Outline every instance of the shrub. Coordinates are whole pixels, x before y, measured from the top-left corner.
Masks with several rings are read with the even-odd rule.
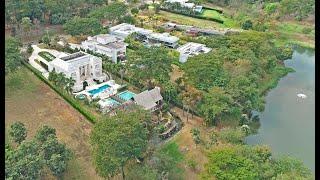
[[[237,144],[242,144],[246,135],[241,129],[236,129],[226,128],[224,129],[223,129],[219,132],[218,137],[221,140],[228,143]]]
[[[162,124],[158,127],[158,131],[160,134],[164,132],[165,130],[165,128],[163,124]]]
[[[197,164],[194,160],[188,160],[187,163],[189,167],[193,170],[196,170]]]
[[[241,25],[242,29],[247,30],[252,29],[253,23],[252,24],[251,20],[247,20]]]
[[[264,9],[267,14],[271,14],[275,12],[277,8],[277,3],[270,3],[266,4],[266,5]]]
[[[27,51],[27,53],[31,54],[33,52],[33,48],[32,48],[31,44],[28,44]]]
[[[138,14],[139,10],[138,8],[132,8],[131,11],[132,14]]]
[[[302,29],[302,33],[307,34],[311,33],[312,29],[313,28],[311,28],[306,27]]]

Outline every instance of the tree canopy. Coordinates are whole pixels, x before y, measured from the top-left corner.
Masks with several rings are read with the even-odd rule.
[[[101,33],[102,31],[103,33],[103,28],[99,21],[97,19],[93,18],[86,18],[74,17],[74,18],[66,22],[63,26],[64,30],[68,33],[73,36],[80,35],[96,35]]]
[[[23,123],[19,122],[17,122],[13,124],[12,123],[9,133],[10,136],[14,141],[15,142],[19,144],[21,144],[21,142],[25,140],[27,136],[27,132],[26,128]]]
[[[146,82],[151,83],[152,80],[156,80],[158,82],[164,82],[168,80],[169,78],[169,74],[172,70],[171,64],[174,59],[169,53],[169,52],[170,51],[163,47],[152,47],[148,48],[144,47],[140,47],[142,48],[137,49],[134,53],[128,54],[128,63],[132,64],[132,66],[130,66],[131,72],[135,78],[135,79],[139,79],[142,82]]]
[[[5,39],[5,73],[7,74],[14,71],[20,66],[21,66],[22,57],[20,52],[21,42],[16,39],[12,37],[9,37]]]
[[[290,158],[285,157],[279,158],[274,158],[271,156],[271,152],[269,148],[264,146],[253,146],[236,145],[234,146],[221,146],[209,152],[208,156],[210,161],[205,165],[205,171],[201,174],[202,179],[209,179],[211,178],[222,179],[277,179],[287,177],[295,177],[292,179],[312,179],[311,171],[305,168],[300,161]]]
[[[150,118],[148,112],[138,109],[127,112],[128,111],[117,111],[115,116],[109,117],[95,124],[94,128],[91,134],[91,142],[93,149],[93,157],[96,168],[97,173],[103,177],[108,177],[116,175],[121,169],[121,171],[124,178],[124,172],[123,168],[127,161],[136,157],[141,156],[145,149],[147,144],[147,130],[142,123],[146,121]]]
[[[65,144],[59,143],[55,134],[55,129],[47,126],[43,126],[37,133],[36,137],[28,141],[26,140],[22,141],[17,148],[12,148],[10,145],[6,144],[5,155],[5,175],[6,179],[38,179],[44,167],[48,167],[55,176],[60,177],[66,169],[68,160],[70,160],[72,155],[70,150],[66,146]],[[15,132],[14,134],[15,136],[19,135],[20,139],[25,139],[26,135],[26,130],[22,123],[16,123],[11,127],[10,132]],[[21,133],[17,133],[18,130]]]
[[[124,3],[120,2],[115,2],[107,6],[103,6],[96,9],[92,11],[88,14],[88,17],[95,18],[101,20],[105,19],[113,22],[118,21],[128,13],[128,8]]]

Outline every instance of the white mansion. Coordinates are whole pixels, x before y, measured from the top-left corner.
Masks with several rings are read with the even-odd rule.
[[[102,62],[101,58],[80,51],[66,56],[60,57],[58,57],[53,60],[49,62],[44,62],[48,67],[48,71],[50,72],[54,70],[58,73],[63,72],[66,76],[67,77],[71,77],[75,80],[75,84],[72,91],[77,92],[83,90],[84,86],[84,83],[91,84],[94,80],[96,81],[103,82],[106,80],[106,76],[107,75],[102,72]]]

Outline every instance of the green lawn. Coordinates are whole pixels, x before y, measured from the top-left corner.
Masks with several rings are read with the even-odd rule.
[[[276,29],[280,32],[293,34],[291,33],[301,33],[309,35],[313,35],[314,37],[315,30],[314,32],[314,28],[303,25],[290,23],[278,23]],[[305,31],[307,32],[304,32]]]
[[[238,23],[230,18],[226,17],[222,14],[214,10],[205,9],[202,14],[203,17],[209,17],[224,21],[223,27],[233,28],[235,27],[239,27]]]
[[[229,18],[225,17],[217,12],[213,10],[206,10],[203,12],[203,16],[212,17],[213,15],[218,16],[217,14],[219,14],[219,18],[224,18],[224,24],[221,24],[213,21],[195,18],[182,15],[168,12],[164,11],[160,11],[160,17],[162,17],[168,20],[178,23],[178,24],[191,25],[201,28],[235,28],[240,26],[236,22]]]
[[[204,9],[201,15],[201,16],[205,17],[214,18],[220,20],[225,21],[226,18],[220,13],[214,10]]]
[[[219,23],[208,20],[194,18],[178,14],[168,12],[164,11],[160,11],[159,16],[168,20],[171,21],[181,24],[188,25],[193,25],[202,28],[219,28],[223,27],[223,25]]]
[[[282,23],[278,23],[273,27],[272,31],[279,32],[275,42],[278,45],[292,44],[296,44],[301,46],[310,48],[314,48],[315,44],[314,39],[315,41],[315,31],[314,27],[306,25],[292,23],[286,22],[280,22]]]

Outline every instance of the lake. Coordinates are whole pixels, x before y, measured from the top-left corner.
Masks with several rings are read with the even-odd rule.
[[[266,144],[270,146],[275,156],[282,155],[289,155],[303,161],[305,165],[311,169],[314,174],[315,172],[315,59],[314,50],[302,49],[300,48],[295,50],[292,59],[285,61],[285,65],[294,69],[296,71],[289,74],[281,79],[276,87],[269,92],[266,97],[266,101],[265,110],[259,114],[261,125],[258,134],[246,137],[246,142],[251,145],[258,144]],[[298,92],[307,95],[307,98],[303,99],[297,97]]]

